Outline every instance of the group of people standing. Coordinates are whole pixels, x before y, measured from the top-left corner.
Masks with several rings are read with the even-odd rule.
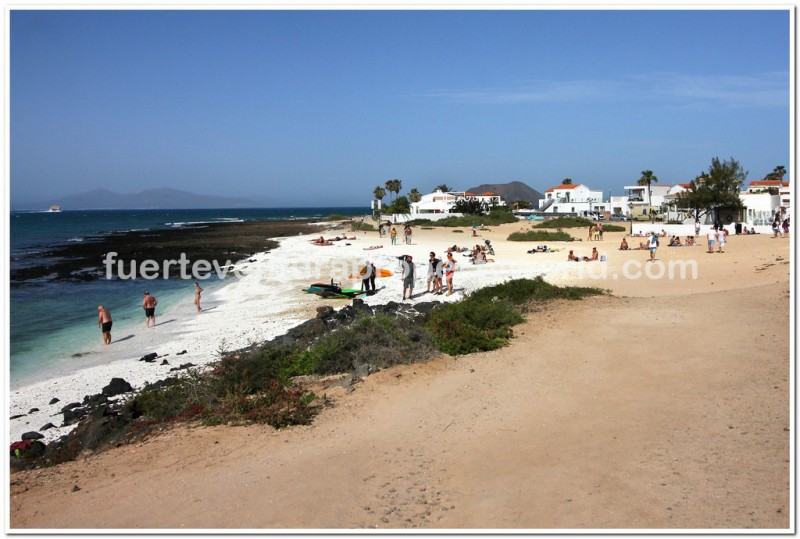
[[[589,226],[589,232],[588,241],[603,241],[603,227],[602,223],[596,223],[598,224],[593,224]]]
[[[107,345],[111,344],[111,330],[113,323],[112,317],[110,311],[102,305],[98,305],[98,315],[97,324],[101,329],[104,344]],[[149,291],[145,291],[142,305],[145,315],[146,328],[155,328],[156,324],[156,320],[155,309],[158,304],[158,299],[151,295]],[[204,290],[196,281],[194,284],[194,304],[198,313],[202,310],[200,303],[201,294]]]
[[[396,226],[391,224],[389,221],[386,224],[380,223],[378,229],[379,237],[383,238],[388,229],[392,245],[396,245],[398,232]],[[411,244],[413,231],[410,225],[404,224],[403,230],[404,242],[407,244]]]
[[[426,293],[432,293],[435,295],[440,295],[444,293],[445,283],[448,291],[446,295],[450,296],[454,293],[453,279],[456,269],[457,263],[453,256],[452,252],[448,252],[444,261],[436,257],[435,252],[430,252],[428,261],[427,272],[427,284]],[[412,256],[406,255],[403,261],[402,268],[403,290],[403,300],[411,298],[413,294],[414,284],[416,280],[416,268]]]
[[[711,228],[707,234],[707,238],[708,248],[707,253],[714,253],[714,246],[717,245],[719,253],[724,253],[724,248],[727,241],[728,232],[720,225],[716,225]]]

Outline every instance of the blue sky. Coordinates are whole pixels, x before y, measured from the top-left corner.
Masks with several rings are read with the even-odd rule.
[[[713,157],[736,158],[755,180],[781,165],[790,168],[790,11],[781,10],[288,11],[64,11],[16,10],[11,13],[10,56],[11,204],[103,187],[125,193],[165,186],[205,194],[272,199],[275,205],[368,205],[372,189],[395,177],[402,180],[404,193],[414,186],[424,193],[443,182],[456,189],[519,180],[541,191],[567,178],[618,195],[648,168],[665,184],[688,181],[707,169]]]

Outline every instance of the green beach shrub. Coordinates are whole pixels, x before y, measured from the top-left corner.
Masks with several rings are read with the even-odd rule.
[[[297,353],[298,361],[305,365],[307,369],[316,374],[330,374],[350,372],[362,365],[371,365],[382,368],[398,364],[410,363],[431,357],[436,350],[429,336],[420,325],[408,320],[379,314],[360,319],[349,326],[327,334],[308,350]]]
[[[351,228],[356,231],[373,231],[377,230],[375,226],[369,223],[356,220],[351,223]]]
[[[431,221],[427,219],[419,219],[409,222],[413,226],[423,224],[438,227],[471,227],[473,223],[480,225],[486,225],[495,226],[500,224],[517,222],[518,220],[508,207],[495,207],[487,215],[467,215],[460,217],[448,217],[435,221]]]
[[[561,287],[547,283],[540,277],[533,279],[516,279],[497,285],[476,290],[460,302],[446,304],[431,312],[425,326],[431,333],[434,342],[443,352],[455,355],[491,350],[507,345],[513,333],[511,328],[525,319],[520,313],[530,302],[542,302],[560,298],[575,300],[591,295],[604,294],[600,288],[578,287]]]
[[[541,230],[530,230],[532,231],[514,232],[509,235],[508,241],[534,241],[538,242],[545,241],[574,241],[573,237],[568,233],[561,231],[553,232]]]
[[[596,223],[593,221],[585,218],[577,217],[558,217],[553,219],[547,220],[535,225],[536,228],[553,228],[557,229],[566,228],[577,228],[581,227],[586,228]]]

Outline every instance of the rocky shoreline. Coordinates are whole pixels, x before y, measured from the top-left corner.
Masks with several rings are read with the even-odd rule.
[[[11,262],[10,280],[13,286],[32,279],[46,279],[56,281],[93,281],[105,276],[103,260],[107,252],[117,252],[117,260],[124,262],[126,269],[131,261],[158,260],[178,260],[183,253],[190,263],[201,259],[220,266],[236,263],[257,253],[274,249],[279,243],[269,238],[286,237],[318,231],[317,227],[304,220],[288,221],[254,221],[222,223],[158,230],[117,232],[89,237],[85,241],[68,243],[50,249],[39,255],[42,261],[34,265],[15,268],[13,258]],[[170,278],[179,276],[180,268],[176,265],[167,268]],[[162,267],[154,272],[160,279]]]
[[[136,422],[142,415],[136,404],[135,397],[142,388],[135,388],[122,378],[114,378],[95,395],[86,395],[81,402],[71,402],[61,408],[59,414],[63,416],[61,427],[76,425],[69,433],[47,444],[40,441],[43,435],[36,431],[25,432],[20,439],[30,442],[19,455],[11,454],[11,469],[18,470],[53,465],[73,460],[85,451],[100,451],[129,442],[159,426],[154,422]],[[371,306],[356,298],[352,303],[337,310],[327,305],[318,307],[316,316],[292,328],[285,333],[260,345],[309,347],[325,335],[365,317],[381,315],[412,320],[422,320],[441,303],[437,301],[410,304],[391,301],[386,304]],[[343,386],[352,392],[355,382],[388,366],[375,359],[375,362],[354,364],[349,372],[341,372],[328,382],[326,387]],[[151,353],[137,359],[148,363],[170,364],[167,355]],[[169,384],[178,374],[148,384],[149,388],[159,388]],[[189,361],[174,367],[169,371],[185,371],[195,366]],[[43,431],[55,427],[51,421],[38,429]],[[59,402],[58,397],[53,397],[49,405]],[[419,362],[430,358],[416,358]],[[11,419],[26,416],[22,414]],[[38,411],[35,407],[30,413]]]

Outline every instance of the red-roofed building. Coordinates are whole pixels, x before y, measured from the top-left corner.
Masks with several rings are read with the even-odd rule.
[[[599,214],[610,211],[610,204],[603,201],[603,195],[602,191],[591,190],[588,186],[578,183],[572,184],[562,184],[545,190],[545,198],[539,200],[539,212],[559,214],[574,214],[587,217],[590,213]]]
[[[780,190],[780,189],[789,187],[789,182],[785,181],[777,180],[771,180],[766,179],[762,180],[755,180],[750,182],[747,192],[751,193],[755,193],[764,191],[768,190],[772,188]]]

